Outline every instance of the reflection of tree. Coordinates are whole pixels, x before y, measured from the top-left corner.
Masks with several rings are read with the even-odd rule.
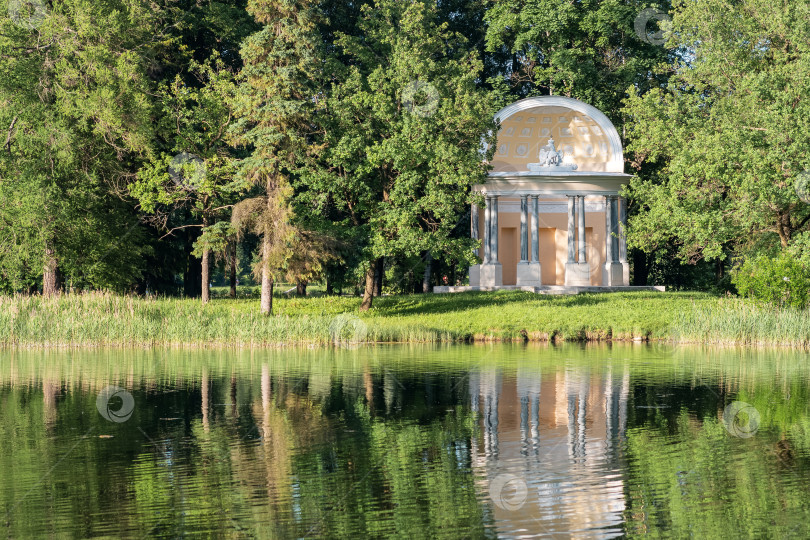
[[[459,409],[426,425],[403,420],[385,423],[372,417],[362,397],[346,413],[345,420],[335,430],[335,440],[331,443],[296,455],[294,461],[299,484],[302,521],[312,528],[313,535],[321,537],[344,537],[393,536],[407,531],[417,535],[421,531],[437,536],[464,537],[481,537],[484,533],[483,510],[475,495],[474,479],[469,469],[470,439],[476,429],[473,417]]]
[[[625,516],[628,536],[717,538],[740,537],[810,537],[810,505],[807,498],[807,474],[805,469],[792,466],[779,453],[780,437],[765,429],[749,440],[731,437],[719,419],[710,416],[701,422],[683,410],[672,427],[666,421],[656,428],[636,428],[629,430],[627,445],[629,463],[626,493],[628,501]]]
[[[487,442],[503,456],[509,441],[492,429],[512,427],[519,435],[516,450],[528,462],[558,420],[551,409],[560,409],[559,428],[566,433],[571,416],[574,448],[581,458],[581,413],[606,412],[605,425],[586,418],[585,427],[612,441],[627,430],[627,448],[605,448],[605,459],[621,468],[627,533],[675,537],[791,535],[810,535],[804,471],[810,450],[810,388],[806,384],[810,368],[803,358],[758,355],[747,365],[736,355],[673,359],[655,364],[640,354],[632,360],[599,363],[588,353],[566,348],[564,364],[552,356],[508,364],[496,356],[471,371],[469,358],[454,359],[459,348],[446,348],[432,357],[427,353],[383,364],[357,350],[336,353],[287,351],[270,354],[224,352],[166,353],[122,352],[111,363],[109,353],[18,355],[0,366],[0,512],[7,513],[7,537],[69,536],[366,537],[425,532],[431,536],[478,537],[490,534],[490,520],[498,517],[470,469],[471,441]],[[729,436],[720,422],[723,406],[733,399],[749,402],[762,414],[762,426],[755,438],[743,440]],[[95,409],[96,394],[110,383],[125,387],[135,394],[136,410],[131,420],[119,425],[102,419]],[[564,375],[587,373],[596,376],[610,372],[606,385],[584,389],[578,378]],[[540,371],[553,392],[558,378],[560,402],[539,402]],[[511,400],[519,405],[512,420],[494,414]],[[561,434],[561,454],[568,463],[568,434]],[[590,446],[584,458],[600,460],[599,449]],[[33,487],[33,491],[16,507],[18,498]],[[52,475],[42,480],[42,474],[56,465]]]

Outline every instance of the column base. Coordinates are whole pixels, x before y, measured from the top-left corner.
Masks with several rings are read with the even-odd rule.
[[[516,286],[541,286],[541,266],[540,262],[532,262],[524,261],[517,264]]]
[[[469,282],[470,286],[475,287],[480,286],[480,265],[473,265],[469,267]]]
[[[629,264],[626,260],[624,261],[619,261],[623,268],[622,273],[622,281],[621,285],[625,286],[629,286],[630,277],[629,272]]]
[[[625,286],[628,284],[624,279],[624,264],[617,262],[612,263],[605,263],[602,270],[602,286]]]
[[[502,266],[501,263],[488,263],[479,265],[479,286],[485,287],[503,286]]]
[[[586,262],[582,263],[572,262],[574,263],[566,263],[565,268],[565,286],[591,286],[590,273],[590,263]]]

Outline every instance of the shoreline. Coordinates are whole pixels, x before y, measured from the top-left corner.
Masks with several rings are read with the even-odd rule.
[[[456,293],[444,295],[408,295],[377,298],[371,312],[358,313],[359,299],[352,297],[307,297],[275,298],[276,315],[266,317],[259,314],[257,299],[216,299],[204,306],[196,299],[172,298],[144,298],[95,292],[54,297],[26,296],[0,296],[0,348],[8,350],[67,350],[105,348],[269,349],[349,347],[386,344],[569,343],[625,343],[787,348],[810,350],[810,313],[771,307],[736,298],[716,297],[706,293],[656,292],[589,293],[567,297],[539,295],[518,291]]]

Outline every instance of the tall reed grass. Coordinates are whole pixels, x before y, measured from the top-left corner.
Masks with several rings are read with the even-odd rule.
[[[706,304],[694,305],[692,309],[681,313],[673,326],[672,339],[684,342],[719,344],[783,346],[810,348],[810,312],[792,308],[783,308],[734,298],[736,299],[719,299]]]
[[[360,299],[349,297],[276,297],[274,316],[261,316],[257,299],[216,299],[204,306],[197,299],[171,298],[145,298],[97,292],[49,297],[17,295],[0,297],[0,345],[22,347],[160,346],[220,346],[351,345],[367,342],[543,341],[650,340],[739,344],[766,344],[810,347],[810,315],[802,310],[776,309],[737,299],[719,298],[700,293],[656,293],[652,292],[587,294],[572,296],[545,296],[517,291],[502,291],[495,293],[469,293],[445,295],[409,295],[377,298],[371,312],[358,313]]]

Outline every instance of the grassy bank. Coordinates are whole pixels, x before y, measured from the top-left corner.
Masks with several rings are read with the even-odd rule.
[[[372,342],[406,342],[491,340],[574,341],[619,340],[671,340],[698,343],[771,344],[807,347],[810,342],[810,315],[804,312],[775,310],[737,299],[719,298],[701,293],[653,293],[649,292],[542,296],[529,293],[505,291],[494,293],[469,293],[446,295],[413,295],[377,298],[369,313],[358,313],[359,299],[342,297],[275,298],[275,315],[267,318],[258,314],[258,300],[217,298],[204,307],[198,300],[169,298],[149,299],[98,293],[47,298],[36,296],[0,297],[0,346],[183,345],[259,345],[264,346]]]

